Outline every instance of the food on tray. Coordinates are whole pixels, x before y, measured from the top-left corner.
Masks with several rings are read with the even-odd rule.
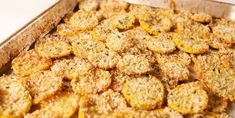
[[[120,59],[117,65],[117,67],[120,71],[129,75],[143,74],[148,72],[151,71],[152,68],[150,63],[148,59],[142,55],[126,55],[121,59]]]
[[[111,74],[107,71],[101,69],[97,69],[95,70],[90,72],[90,73],[83,75],[78,76],[78,78],[74,78],[71,82],[71,85],[74,92],[82,95],[92,93],[96,93],[104,91],[110,86],[111,82]]]
[[[49,69],[52,64],[52,63],[51,59],[44,57],[41,56],[33,49],[34,50],[26,51],[22,53],[12,61],[12,67],[15,73],[21,75],[29,75],[35,72],[37,72],[41,70],[44,70]]]
[[[68,80],[76,79],[81,75],[89,74],[94,68],[92,64],[87,60],[82,58],[76,57],[72,58],[66,58],[55,60],[53,66],[51,68],[52,71],[57,72],[61,74],[62,74],[65,79],[70,79]]]
[[[168,93],[167,100],[168,106],[174,110],[179,112],[183,114],[193,114],[202,112],[207,107],[208,103],[208,96],[205,90],[200,86],[198,82],[192,82],[188,83],[179,85],[178,86]]]
[[[155,8],[143,5],[130,4],[120,0],[81,0],[75,10],[68,13],[57,27],[45,36],[37,40],[30,50],[23,52],[11,62],[13,70],[0,77],[0,117],[27,118],[67,118],[71,117],[90,118],[146,118],[218,118],[231,118],[228,114],[231,105],[235,100],[235,51],[234,47],[235,31],[235,23],[224,19],[213,18],[209,15],[204,13],[191,13],[188,11],[180,11],[169,9]]]
[[[58,91],[61,89],[62,85],[62,79],[63,79],[61,75],[57,73],[50,71],[43,71],[35,73],[32,74],[24,80],[23,80],[27,89],[32,97],[34,105],[35,104],[37,104],[42,101],[52,96]]]
[[[119,112],[127,108],[127,104],[125,100],[122,95],[118,92],[114,92],[113,90],[109,89],[108,90],[104,92],[101,94],[91,94],[83,96],[80,100],[79,113],[79,118],[100,117],[103,116],[101,115],[106,116],[107,114]]]
[[[164,53],[162,54],[169,53],[173,52],[176,48],[176,46],[174,42],[173,41],[173,34],[167,33],[160,33],[158,36],[152,37],[149,36],[147,39],[147,42],[146,43],[148,48],[153,51],[159,53]]]
[[[128,33],[124,33],[114,32],[113,33],[108,36],[110,37],[107,37],[106,42],[106,46],[110,49],[117,52],[124,52],[134,46],[134,44],[131,37],[130,37]]]
[[[65,37],[55,36],[51,35],[53,36],[48,36],[42,39],[39,39],[39,41],[37,41],[35,45],[35,49],[38,53],[40,56],[50,58],[58,58],[62,57],[67,56],[72,52],[72,48],[68,41],[68,40],[65,39]]]
[[[12,78],[7,76],[3,76],[1,77],[0,78],[0,87],[1,97],[0,112],[0,116],[4,118],[21,117],[29,111],[32,104],[32,99],[28,91],[24,87],[22,83],[20,83],[17,79],[19,78]]]
[[[151,76],[141,76],[133,79],[126,82],[123,86],[122,92],[125,98],[130,105],[135,108],[140,109],[150,110],[152,109],[161,107],[162,103],[163,103],[164,93],[164,88],[161,82],[156,77],[149,75]]]
[[[44,103],[42,103],[41,108],[31,113],[26,114],[25,118],[60,118],[60,117],[64,118],[68,118],[72,116],[74,114],[78,107],[79,101],[79,96],[71,93],[61,92],[62,93],[58,93],[54,96],[44,101]]]

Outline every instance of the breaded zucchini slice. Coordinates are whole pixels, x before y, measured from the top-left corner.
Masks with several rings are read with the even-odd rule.
[[[149,49],[155,52],[164,54],[173,52],[176,48],[176,46],[174,42],[173,41],[173,34],[167,33],[161,33],[157,36],[152,37],[152,36],[147,38],[146,44]]]
[[[207,108],[208,102],[208,96],[205,90],[200,86],[198,82],[190,82],[192,83],[187,83],[179,85],[171,91],[168,93],[167,100],[168,106],[174,110],[179,112],[183,114],[191,114],[200,113],[205,109]]]
[[[208,23],[212,21],[212,16],[209,15],[204,13],[196,13],[189,16],[192,20],[193,20],[200,23]]]
[[[70,55],[71,51],[72,53],[72,48],[67,39],[64,37],[57,35],[50,35],[38,40],[35,45],[35,49],[38,53],[40,55],[44,57],[51,58],[58,58]]]
[[[128,3],[123,1],[124,0],[102,0],[100,6],[101,9],[104,13],[104,17],[108,18],[118,14],[120,13],[124,13],[127,11],[125,11],[128,7]]]
[[[91,94],[83,96],[80,100],[79,113],[79,118],[85,118],[96,117],[107,116],[107,114],[114,113],[122,110],[128,107],[125,100],[119,92],[114,92],[114,91],[110,89],[100,94]]]
[[[146,41],[149,36],[149,35],[143,28],[139,27],[136,27],[127,31],[129,35],[132,39],[136,47],[141,50],[146,50],[147,48]]]
[[[155,12],[153,13],[145,12],[147,13],[142,13],[141,17],[139,18],[140,26],[144,29],[149,33],[154,35],[158,35],[161,32],[166,32],[170,31],[173,26],[173,23],[170,18],[166,17],[160,17],[156,16]]]
[[[221,38],[224,42],[231,44],[234,44],[235,42],[235,24],[232,22],[228,21],[224,19],[217,21],[214,25],[213,23],[211,28],[212,28],[213,35],[214,33],[217,37]]]
[[[138,109],[149,110],[153,109],[157,107],[161,107],[162,103],[163,103],[164,93],[164,88],[161,82],[155,77],[150,75],[148,76],[141,76],[133,79],[126,82],[123,86],[122,92],[125,98],[129,104],[133,107]]]
[[[62,74],[64,78],[69,80],[76,79],[80,76],[78,75],[83,75],[88,74],[94,69],[93,65],[87,60],[82,58],[76,57],[72,58],[68,58],[68,59],[66,58],[58,60],[55,60],[53,66],[51,68],[52,71],[58,72]]]
[[[40,109],[37,110],[31,113],[29,113],[24,117],[27,118],[68,118],[72,116],[74,114],[78,107],[79,99],[79,95],[74,94],[65,92],[61,92],[59,93],[58,93],[54,96],[44,101],[43,102]]]
[[[122,14],[119,14],[113,17],[112,16],[113,22],[114,27],[115,27],[119,29],[126,30],[131,28],[134,27],[135,19],[135,17],[133,15],[126,13]]]
[[[105,21],[104,21],[99,25],[93,29],[92,34],[93,38],[99,41],[105,42],[108,36],[114,32],[118,32],[118,31],[114,26],[113,28],[112,24],[107,24],[104,22],[111,22],[107,20]],[[112,26],[109,26],[110,25]]]
[[[88,74],[79,76],[78,78],[72,80],[71,83],[72,88],[74,92],[80,94],[84,95],[85,94],[96,93],[104,91],[110,86],[112,80],[111,78],[111,74],[107,71],[101,69],[97,69]]]
[[[12,63],[12,67],[15,73],[23,76],[32,74],[33,73],[38,71],[43,70],[50,68],[50,67],[52,64],[52,63],[51,59],[44,57],[41,56],[33,49],[22,53],[14,59],[13,59]]]
[[[232,44],[225,43],[222,39],[218,37],[211,33],[207,36],[209,46],[215,49],[220,49],[232,47]]]
[[[163,76],[167,77],[171,80],[182,81],[188,80],[189,78],[189,74],[190,74],[188,69],[187,66],[177,61],[174,61],[170,62],[166,62],[160,65],[160,67],[162,71]]]
[[[127,81],[133,79],[133,78],[129,76],[124,74],[117,70],[114,70],[110,71],[110,72],[112,76],[112,80],[110,88],[115,91],[118,92],[120,92],[123,88],[123,84]]]
[[[68,24],[62,23],[63,24],[59,24],[57,27],[57,31],[59,35],[66,36],[76,36],[82,31],[80,31]]]
[[[99,23],[97,16],[96,17],[95,12],[91,11],[78,10],[78,11],[74,13],[72,17],[70,19],[68,23],[70,25],[75,28],[75,29],[84,31],[85,30],[91,30],[98,25],[98,21]]]
[[[3,76],[1,77],[0,78],[0,84],[1,98],[0,96],[1,101],[0,108],[0,117],[3,118],[20,118],[29,111],[32,104],[32,99],[29,93],[19,81],[17,79],[19,78],[12,78],[8,76]]]
[[[232,101],[235,101],[235,85],[234,87],[235,81],[235,74],[234,67],[226,67],[222,68],[213,68],[205,72],[204,78],[203,81],[209,89],[218,95],[226,99],[228,99]]]
[[[88,60],[96,67],[98,67],[102,69],[111,69],[115,67],[116,67],[116,66],[118,62],[121,58],[121,56],[116,52],[105,48],[99,51],[90,53],[88,56]]]
[[[83,58],[88,58],[88,56],[89,56],[91,52],[96,52],[104,49],[105,48],[105,44],[102,42],[95,40],[85,40],[79,39],[73,42],[72,43],[73,52],[75,55],[75,56]]]
[[[37,104],[49,97],[53,96],[56,92],[60,90],[62,86],[62,82],[63,78],[60,74],[50,71],[43,71],[35,73],[32,74],[28,77],[26,77],[25,84],[27,89],[32,97],[34,105],[35,104]]]
[[[127,32],[123,33],[117,32],[113,32],[115,33],[110,34],[106,40],[106,46],[111,50],[121,53],[126,51],[130,48],[134,46],[134,44],[131,38]]]
[[[187,66],[191,63],[191,57],[188,53],[181,51],[177,51],[179,50],[175,51],[174,52],[169,54],[165,54],[155,53],[155,55],[156,59],[159,64],[163,64],[167,62],[176,61],[177,61]]]
[[[98,0],[81,0],[83,1],[79,2],[79,8],[80,10],[89,11],[95,11],[99,6]]]
[[[210,33],[210,29],[208,25],[204,25],[200,23],[195,22],[188,19],[187,20],[183,19],[185,20],[180,20],[176,25],[176,32],[181,33],[187,32],[188,33],[193,33],[201,37],[206,36]]]
[[[120,59],[117,65],[118,70],[120,70],[120,71],[129,75],[143,74],[148,72],[151,71],[152,67],[151,68],[151,63],[149,61],[145,56],[141,55],[126,55],[121,59]]]
[[[173,40],[177,47],[181,50],[185,52],[195,54],[199,54],[207,52],[209,50],[209,46],[206,41],[203,40],[203,39],[196,35],[187,33],[181,33],[179,34],[174,34],[174,36]]]

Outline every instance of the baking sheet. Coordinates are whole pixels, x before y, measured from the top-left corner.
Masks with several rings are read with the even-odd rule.
[[[78,0],[60,0],[60,1],[50,8],[47,11],[40,15],[27,25],[4,42],[0,44],[0,70],[7,67],[6,64],[8,63],[21,52],[24,50],[28,50],[32,44],[34,42],[39,38],[43,36],[53,29],[59,22],[64,15],[70,11],[74,9],[77,4]],[[211,11],[215,13],[220,10],[222,9],[226,9],[221,17],[224,17],[230,19],[235,19],[235,5],[229,4],[214,2],[215,3],[213,7],[219,8],[221,8],[216,11]],[[182,6],[186,6],[188,8],[186,9],[191,9],[191,11],[196,10],[196,12],[201,12],[201,10],[207,10],[211,8],[209,7],[206,9],[198,8],[193,6],[190,2],[198,2],[198,0],[180,0],[183,1],[187,1],[186,3],[182,3]],[[229,112],[230,116],[235,118],[235,105],[234,103],[230,105],[230,107]],[[163,0],[164,3],[170,7],[172,7],[170,3],[166,2],[170,0]],[[149,4],[149,3],[145,1],[149,1],[150,0],[145,0],[144,5]],[[209,3],[213,3],[211,0]],[[140,4],[142,3],[137,3]]]

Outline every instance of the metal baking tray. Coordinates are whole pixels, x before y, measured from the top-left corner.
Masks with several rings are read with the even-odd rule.
[[[79,1],[80,0],[59,0],[59,1],[49,8],[44,12],[37,17],[20,30],[13,34],[10,38],[6,39],[3,43],[0,43],[0,75],[5,74],[7,70],[9,70],[11,60],[16,57],[19,53],[25,50],[28,50],[37,39],[44,36],[56,27],[61,20],[65,15],[65,14],[71,12],[69,11],[73,11]],[[205,11],[205,12],[213,15],[214,14],[221,14],[218,16],[214,16],[216,17],[220,17],[232,20],[235,20],[235,5],[233,4],[223,3],[214,1],[204,0],[207,2],[213,7],[220,8],[215,11],[211,10],[210,7],[204,5],[204,7],[195,7],[195,3],[199,4],[200,3],[196,0],[183,0],[188,2],[183,3],[174,3],[176,6],[174,6],[174,7],[182,9],[185,5],[185,9],[194,12],[200,12]],[[229,113],[231,117],[235,117],[235,105],[234,103],[230,105]],[[163,0],[162,2],[166,5],[171,5],[166,1],[171,1],[169,0]],[[149,2],[145,2],[145,6],[147,4]],[[223,13],[218,11],[221,11],[222,8]],[[134,0],[127,0],[130,1],[136,1]],[[177,6],[178,5],[183,5],[181,6]],[[179,0],[174,0],[177,1]],[[212,12],[214,13],[209,13]]]

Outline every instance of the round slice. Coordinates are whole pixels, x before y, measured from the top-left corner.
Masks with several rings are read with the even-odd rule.
[[[163,102],[164,94],[164,88],[161,82],[156,77],[152,76],[142,76],[134,79],[130,80],[125,83],[123,87],[122,92],[127,101],[131,106],[135,108],[140,109],[150,110],[161,106]]]
[[[172,29],[173,23],[168,17],[159,17],[155,15],[157,14],[153,13],[151,13],[147,12],[142,14],[139,20],[141,27],[151,34],[156,35],[157,35],[161,32],[166,32],[170,31],[171,27]]]
[[[125,30],[129,29],[133,27],[135,22],[135,17],[133,15],[126,13],[122,14],[120,14],[113,17],[113,24],[116,28],[120,29]]]
[[[124,52],[130,48],[133,47],[134,44],[131,38],[128,34],[129,33],[124,33],[116,32],[111,34],[110,34],[107,39],[106,42],[106,46],[110,49],[117,52]]]
[[[166,54],[164,53],[169,53],[173,52],[176,48],[176,47],[172,39],[173,37],[173,35],[169,33],[160,33],[159,35],[154,37],[150,37],[148,38],[146,43],[148,48],[153,51],[156,52]]]
[[[227,48],[233,46],[230,44],[228,44],[224,42],[223,41],[222,39],[217,37],[213,34],[211,33],[212,34],[208,35],[208,38],[207,36],[209,46],[216,49],[220,49]]]
[[[1,77],[0,78],[0,83],[1,99],[0,110],[0,114],[2,118],[19,118],[21,117],[28,112],[30,108],[32,103],[31,102],[32,99],[29,93],[20,82],[16,79],[11,78],[7,76],[3,76]]]
[[[120,71],[129,75],[143,74],[149,72],[152,68],[150,63],[149,60],[142,55],[126,55],[118,62],[117,67]]]
[[[184,81],[189,79],[189,71],[186,65],[183,64],[179,62],[175,61],[176,62],[167,62],[160,65],[161,71],[162,69],[162,74],[166,77],[167,77],[172,80],[180,81]]]
[[[182,33],[180,34],[175,34],[173,40],[176,45],[180,50],[190,53],[195,54],[199,54],[207,52],[209,49],[209,45],[204,41],[203,40],[203,39],[198,36],[191,34],[186,33]]]
[[[120,111],[126,108],[127,108],[126,102],[125,100],[120,93],[112,91],[111,89],[108,90],[100,94],[92,94],[84,96],[80,99],[79,116],[79,118],[99,117],[102,115],[108,116],[106,115],[108,114]]]
[[[63,57],[68,55],[72,52],[72,48],[70,44],[65,40],[67,39],[63,39],[65,38],[60,36],[54,35],[53,36],[49,36],[39,40],[40,41],[37,41],[35,45],[35,49],[39,54],[40,55],[44,57],[51,58],[58,58]]]
[[[99,6],[99,4],[97,0],[81,0],[83,1],[79,2],[79,9],[82,10],[87,11],[91,11],[96,10]]]
[[[104,11],[104,16],[107,18],[109,18],[116,15],[121,13],[125,13],[126,11],[124,10],[128,8],[128,3],[123,1],[124,0],[102,0],[100,6],[101,10]]]
[[[84,59],[78,57],[74,57],[74,58],[65,59],[57,60],[55,61],[53,66],[51,68],[52,71],[58,72],[62,74],[65,79],[70,79],[68,80],[76,79],[80,76],[78,75],[84,75],[90,73],[93,69],[93,67],[91,63]]]
[[[104,49],[105,48],[105,44],[102,42],[94,40],[85,40],[79,39],[73,42],[72,43],[73,53],[74,51],[75,56],[83,58],[88,58],[88,57],[91,51],[92,52],[96,52]]]
[[[190,15],[190,18],[195,21],[197,22],[204,23],[208,23],[212,21],[212,16],[209,15],[204,13],[195,13],[197,14]]]
[[[63,78],[60,74],[54,72],[48,71],[42,71],[40,72],[34,73],[30,75],[30,76],[26,78],[25,83],[26,83],[26,87],[33,99],[33,103],[36,104],[37,104],[42,101],[49,97],[53,96],[56,92],[60,90],[62,86],[62,82]]]
[[[95,12],[90,11],[86,11],[80,10],[76,12],[75,12],[71,18],[70,19],[68,23],[69,24],[73,27],[77,29],[78,30],[90,30],[92,29],[98,25],[98,19],[96,15],[95,16]]]
[[[222,21],[217,21],[219,22],[213,25],[215,26],[212,26],[212,30],[213,34],[214,34],[218,37],[222,39],[223,41],[227,43],[234,44],[235,42],[235,24],[231,22],[224,20],[220,20]]]
[[[178,22],[177,21],[177,26],[176,31],[179,33],[193,33],[201,37],[206,36],[210,33],[210,27],[209,29],[208,25],[204,25],[200,23],[195,22],[188,19],[185,20],[183,17],[183,20],[182,20]]]
[[[165,54],[155,53],[155,55],[156,59],[159,64],[163,64],[167,62],[177,61],[187,66],[191,63],[191,57],[188,53],[181,51],[176,51],[170,54]]]
[[[147,49],[146,42],[146,41],[149,36],[147,32],[142,28],[141,27],[137,27],[132,29],[131,29],[127,31],[129,35],[132,39],[135,45],[138,49],[143,50]]]
[[[122,73],[117,70],[113,70],[111,71],[112,77],[112,82],[110,87],[111,87],[114,91],[119,92],[122,90],[123,86],[124,83],[129,80],[133,79],[133,78],[126,75]]]
[[[59,24],[57,27],[57,31],[59,35],[66,36],[76,36],[81,32],[70,25],[66,24],[61,23],[63,24]]]
[[[188,83],[179,85],[171,91],[168,94],[167,98],[168,106],[174,110],[179,112],[183,114],[193,114],[202,112],[203,110],[207,108],[208,100],[208,96],[205,90],[203,90],[203,89],[198,82],[190,82],[192,83]]]
[[[104,48],[104,49],[97,52],[93,52],[88,55],[88,60],[96,67],[98,67],[104,69],[111,69],[115,67],[120,59],[121,58],[119,54],[118,53],[108,49]]]
[[[75,79],[74,78],[71,82],[72,88],[74,91],[76,93],[84,95],[84,94],[97,93],[103,91],[105,91],[110,85],[112,80],[111,78],[111,74],[107,71],[100,69],[96,69],[95,71],[85,75],[79,76],[79,78]]]
[[[48,117],[57,118],[68,118],[72,116],[78,108],[79,96],[74,94],[63,92],[62,93],[58,93],[54,96],[48,99],[41,104],[43,104],[41,108],[41,109],[35,111],[26,115],[25,118],[50,118]]]
[[[111,33],[119,31],[117,29],[111,26],[109,26],[105,24],[106,25],[102,24],[100,25],[99,25],[95,28],[93,30],[92,34],[93,38],[99,41],[105,42],[107,38]]]
[[[38,71],[43,70],[50,68],[50,67],[52,64],[52,63],[51,59],[45,57],[41,57],[35,50],[29,50],[31,51],[27,51],[22,53],[12,61],[12,67],[15,73],[23,76],[32,74],[33,73]]]
[[[206,72],[205,73],[205,78],[203,80],[210,90],[212,91],[218,95],[226,99],[228,99],[232,101],[235,101],[235,73],[234,68],[230,68],[228,67],[226,68],[217,68],[209,70]]]

